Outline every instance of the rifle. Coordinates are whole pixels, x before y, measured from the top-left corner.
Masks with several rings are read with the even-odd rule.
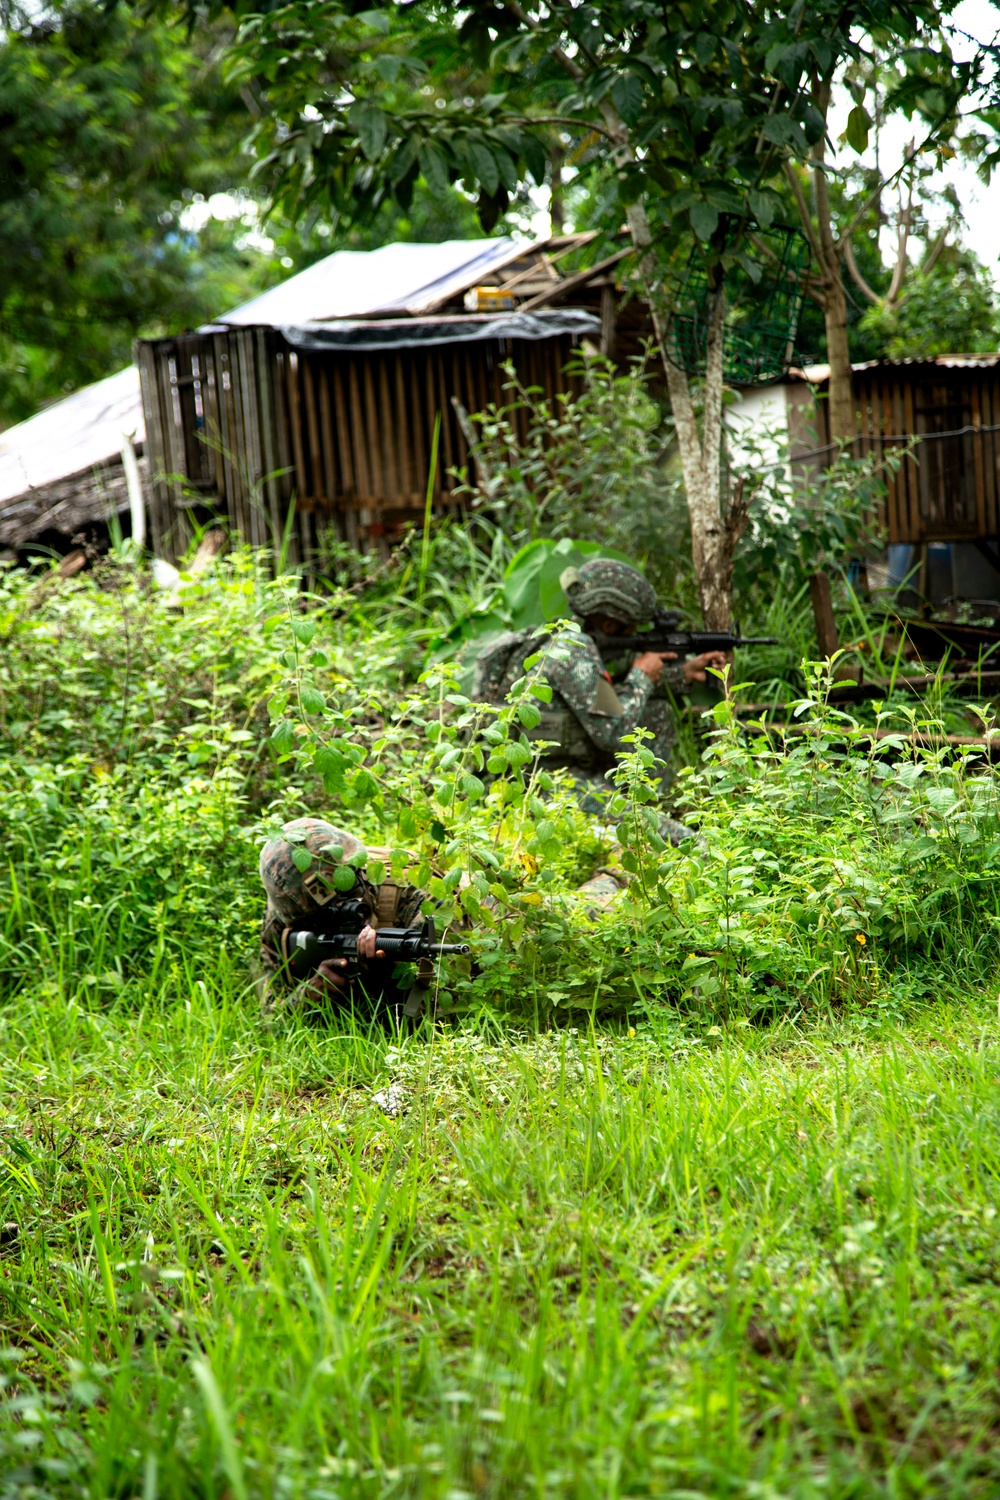
[[[658,609],[649,628],[633,635],[609,635],[595,631],[590,634],[604,660],[613,660],[628,653],[649,651],[662,653],[674,652],[680,659],[710,651],[730,651],[736,648],[755,645],[779,645],[778,638],[753,637],[745,638],[740,635],[738,623],[731,631],[694,631],[680,628],[682,617],[679,612]]]
[[[358,936],[370,920],[371,910],[366,902],[354,898],[343,901],[335,901],[299,919],[283,935],[282,946],[289,976],[296,981],[307,978],[327,959],[347,959],[345,978],[355,980],[362,970],[357,948]],[[422,959],[452,953],[467,955],[472,951],[467,943],[442,943],[437,941],[433,918],[428,917],[421,926],[406,928],[380,928],[377,932],[377,948],[396,962],[417,962]]]

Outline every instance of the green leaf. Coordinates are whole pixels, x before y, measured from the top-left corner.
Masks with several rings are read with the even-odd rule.
[[[391,28],[391,17],[388,12],[376,9],[370,9],[358,13],[356,19],[367,25],[382,35],[388,35]]]
[[[699,203],[692,206],[688,213],[692,227],[697,237],[703,242],[709,241],[717,228],[719,219],[719,211],[713,206],[707,203]]]
[[[406,60],[403,56],[391,54],[383,54],[375,60],[375,70],[382,80],[388,82],[395,82]]]
[[[775,144],[784,146],[796,154],[805,155],[807,151],[807,143],[804,135],[795,122],[786,116],[777,115],[767,118],[762,127],[764,138]]]
[[[471,774],[464,774],[459,781],[459,787],[462,793],[471,800],[476,801],[485,794],[485,786],[481,779]]]
[[[521,154],[530,173],[537,185],[541,185],[544,181],[546,173],[546,154],[542,145],[535,137],[526,132],[521,132],[519,142]]]
[[[371,100],[366,99],[356,103],[352,108],[349,115],[350,124],[356,130],[365,157],[370,161],[374,161],[381,153],[385,143],[387,134],[387,119],[385,113]]]
[[[378,789],[378,785],[374,777],[368,772],[363,770],[358,772],[353,781],[352,791],[355,798],[360,802],[368,801],[375,795]]]
[[[530,729],[538,726],[541,720],[540,710],[533,704],[529,702],[522,702],[518,708],[518,714],[520,721],[524,727]]]
[[[303,646],[308,646],[317,633],[317,626],[312,620],[297,619],[292,622],[292,632],[296,640]]]
[[[312,863],[312,855],[308,850],[300,847],[297,847],[292,850],[292,856],[293,862],[297,869],[303,873],[309,869]]]
[[[801,122],[806,138],[810,145],[814,144],[824,137],[826,130],[826,119],[820,110],[811,104],[807,104],[801,111]]]
[[[306,686],[301,689],[301,700],[304,711],[310,714],[320,714],[326,710],[326,699],[315,687]]]
[[[271,734],[271,741],[278,753],[283,755],[291,752],[294,747],[295,741],[292,722],[288,720],[281,720],[275,726]]]
[[[335,889],[341,892],[345,892],[352,889],[356,881],[356,875],[354,870],[348,866],[341,866],[334,871],[331,878],[332,883]]]
[[[330,795],[342,792],[344,772],[349,763],[347,758],[329,746],[322,746],[317,749],[314,760],[316,770],[323,780],[324,788]]]
[[[702,68],[706,68],[715,56],[718,40],[711,32],[699,32],[695,39],[694,49],[697,60]]]
[[[859,154],[867,148],[869,136],[869,130],[873,122],[863,105],[856,105],[849,113],[844,134],[849,145]]]
[[[468,143],[465,154],[472,166],[477,181],[489,195],[495,194],[500,182],[498,167],[491,150],[482,140],[474,140]]]
[[[644,97],[641,82],[634,74],[630,73],[617,78],[611,89],[611,95],[614,105],[625,124],[633,126],[637,123],[643,111]]]
[[[441,196],[447,195],[449,187],[449,173],[447,160],[442,150],[432,141],[427,141],[419,152],[420,169],[432,193]]]
[[[771,194],[765,191],[752,190],[749,194],[749,205],[758,225],[765,230],[773,222],[778,205],[778,200]]]

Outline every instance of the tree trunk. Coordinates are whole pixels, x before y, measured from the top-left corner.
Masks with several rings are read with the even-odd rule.
[[[828,358],[830,370],[828,404],[831,443],[851,442],[858,435],[852,373],[847,330],[847,306],[838,259],[824,286],[824,313]]]
[[[835,235],[825,162],[826,134],[810,150],[813,205],[815,224],[792,162],[785,162],[784,173],[796,203],[803,231],[809,242],[818,273],[814,294],[823,307],[830,370],[828,408],[831,440],[835,443],[852,440],[856,435],[853,381],[847,333],[847,306],[842,277],[842,262],[847,249],[847,241],[839,241]],[[832,91],[832,75],[815,81],[812,91],[812,104],[826,120],[829,111]]]
[[[724,286],[715,294],[709,321],[704,384],[702,432],[700,436],[687,373],[671,362],[667,350],[665,313],[652,286],[654,266],[648,254],[639,264],[671,400],[692,534],[692,558],[706,629],[729,629],[732,617],[733,552],[745,525],[745,508],[728,504],[724,515],[721,503],[721,460],[725,305]],[[650,245],[651,238],[645,206],[640,200],[626,208],[626,220],[635,247],[642,251]],[[616,152],[632,154],[626,129],[608,104],[602,106],[605,122],[614,133]]]
[[[693,561],[705,626],[709,629],[728,629],[731,622],[731,598],[733,551],[737,538],[721,505],[721,428],[725,298],[721,288],[715,295],[709,323],[703,396],[702,432],[700,437],[687,374],[664,358],[680,454],[691,527]]]
[[[564,153],[553,148],[550,158],[550,198],[549,209],[551,234],[559,237],[564,233],[565,219],[565,189],[561,167]]]

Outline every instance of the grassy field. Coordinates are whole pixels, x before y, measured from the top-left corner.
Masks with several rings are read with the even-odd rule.
[[[665,1021],[616,1032],[561,1031],[533,1037],[450,1026],[405,1039],[328,1030],[265,1031],[235,976],[208,970],[150,991],[143,1006],[95,1007],[85,997],[27,998],[0,1011],[4,1217],[0,1288],[6,1388],[0,1423],[0,1493],[9,1496],[243,1497],[428,1496],[989,1496],[998,1490],[1000,1060],[995,996],[944,996],[901,1028],[855,1020],[730,1036]],[[394,1083],[401,1113],[389,1118],[373,1096]]]
[[[65,585],[8,570],[0,590],[0,1500],[323,1500],[512,1497],[991,1497],[1000,1492],[1000,1235],[997,1231],[1000,800],[996,772],[972,754],[879,741],[825,701],[828,673],[806,666],[799,736],[781,747],[720,708],[713,740],[693,742],[680,804],[702,836],[679,851],[659,841],[642,747],[621,761],[622,848],[545,781],[520,730],[537,715],[526,692],[491,717],[454,691],[446,672],[422,681],[413,641],[448,619],[340,598],[309,601],[240,552],[177,599],[158,597],[141,571],[116,561]],[[251,980],[262,902],[255,861],[269,829],[306,811],[337,819],[366,838],[469,928],[478,972],[447,978],[445,1020],[405,1038],[333,1025],[265,1028]],[[594,919],[575,884],[611,858],[635,876],[613,909]],[[898,703],[879,710],[881,725],[940,729],[939,709]]]

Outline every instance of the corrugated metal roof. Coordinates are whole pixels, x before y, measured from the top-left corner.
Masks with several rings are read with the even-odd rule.
[[[393,243],[367,253],[340,250],[216,320],[225,324],[281,326],[398,313],[420,316],[538,246],[533,242],[505,238],[447,241],[436,244]]]
[[[992,368],[1000,364],[1000,352],[974,354],[948,354],[926,358],[883,359],[851,364],[855,372],[881,368]],[[801,368],[792,368],[789,372],[789,378],[796,380],[805,380],[812,384],[819,384],[829,379],[830,364],[817,364]]]
[[[138,369],[132,365],[113,375],[77,391],[16,426],[0,433],[0,505],[13,497],[85,471],[119,456],[124,435],[131,434],[137,443],[146,439]]]

